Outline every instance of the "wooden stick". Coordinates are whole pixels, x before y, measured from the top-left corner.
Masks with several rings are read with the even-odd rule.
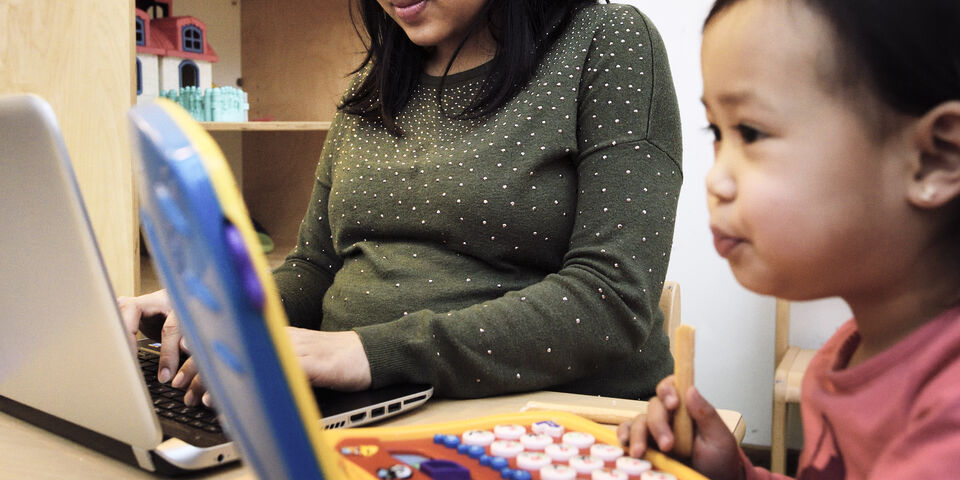
[[[695,328],[689,325],[681,325],[677,330],[674,336],[673,351],[675,362],[674,380],[680,402],[673,421],[673,428],[675,440],[671,454],[680,457],[689,457],[692,452],[694,434],[692,421],[687,410],[685,397],[688,390],[694,383],[694,346]]]
[[[545,410],[566,412],[575,414],[601,424],[614,425],[618,425],[626,421],[631,421],[635,419],[637,415],[645,412],[623,409],[596,407],[569,404],[565,404],[533,401],[528,401],[521,411],[545,411]]]

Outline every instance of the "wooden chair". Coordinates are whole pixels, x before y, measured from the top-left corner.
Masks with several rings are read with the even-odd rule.
[[[672,281],[666,281],[663,288],[659,303],[659,307],[663,311],[664,317],[663,327],[672,343],[675,331],[681,323],[681,313],[680,294],[679,283]]]
[[[787,404],[799,404],[801,396],[801,384],[805,372],[816,351],[789,345],[790,315],[790,304],[788,300],[776,299],[775,355],[775,367],[773,399],[771,454],[771,472],[784,474],[786,465]]]

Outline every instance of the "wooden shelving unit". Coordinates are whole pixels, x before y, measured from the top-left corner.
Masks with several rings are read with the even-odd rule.
[[[350,20],[349,0],[327,0],[323,2],[304,2],[300,0],[251,0],[240,4],[239,32],[225,36],[239,39],[239,45],[212,45],[219,52],[240,49],[240,72],[250,105],[249,118],[274,118],[278,121],[224,122],[203,122],[203,126],[220,144],[233,168],[250,213],[270,234],[276,246],[275,251],[267,256],[271,266],[278,266],[295,243],[298,229],[314,183],[316,165],[339,99],[347,85],[348,75],[362,60],[363,47]],[[216,6],[203,2],[191,4],[186,0],[175,5],[174,15],[192,14],[189,7],[200,8],[209,30],[238,28],[233,20],[218,22]],[[158,286],[148,259],[144,258],[139,262],[142,271],[140,292],[145,293]],[[222,11],[235,17],[237,5],[224,2]]]

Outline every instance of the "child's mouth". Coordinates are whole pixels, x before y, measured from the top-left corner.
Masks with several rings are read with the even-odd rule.
[[[716,228],[711,228],[714,236],[714,245],[716,250],[721,257],[725,258],[729,257],[736,248],[745,242],[745,239],[730,236]]]

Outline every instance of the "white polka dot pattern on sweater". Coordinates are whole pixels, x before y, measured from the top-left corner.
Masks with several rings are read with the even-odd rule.
[[[537,388],[608,376],[601,372],[619,362],[648,369],[654,377],[667,370],[665,340],[652,326],[668,258],[680,181],[678,115],[662,47],[647,20],[632,7],[600,4],[580,13],[544,58],[530,84],[498,112],[483,120],[449,118],[469,103],[487,70],[485,66],[446,78],[442,111],[436,100],[438,79],[426,76],[397,120],[406,135],[398,139],[376,123],[338,113],[319,166],[314,197],[303,223],[298,247],[276,276],[293,322],[306,326],[321,313],[299,308],[320,302],[298,298],[301,289],[323,295],[322,329],[357,329],[367,349],[375,384],[414,380],[433,383],[441,394],[476,395]],[[649,378],[630,383],[591,393],[637,392],[652,386]],[[651,333],[658,346],[643,343]]]

